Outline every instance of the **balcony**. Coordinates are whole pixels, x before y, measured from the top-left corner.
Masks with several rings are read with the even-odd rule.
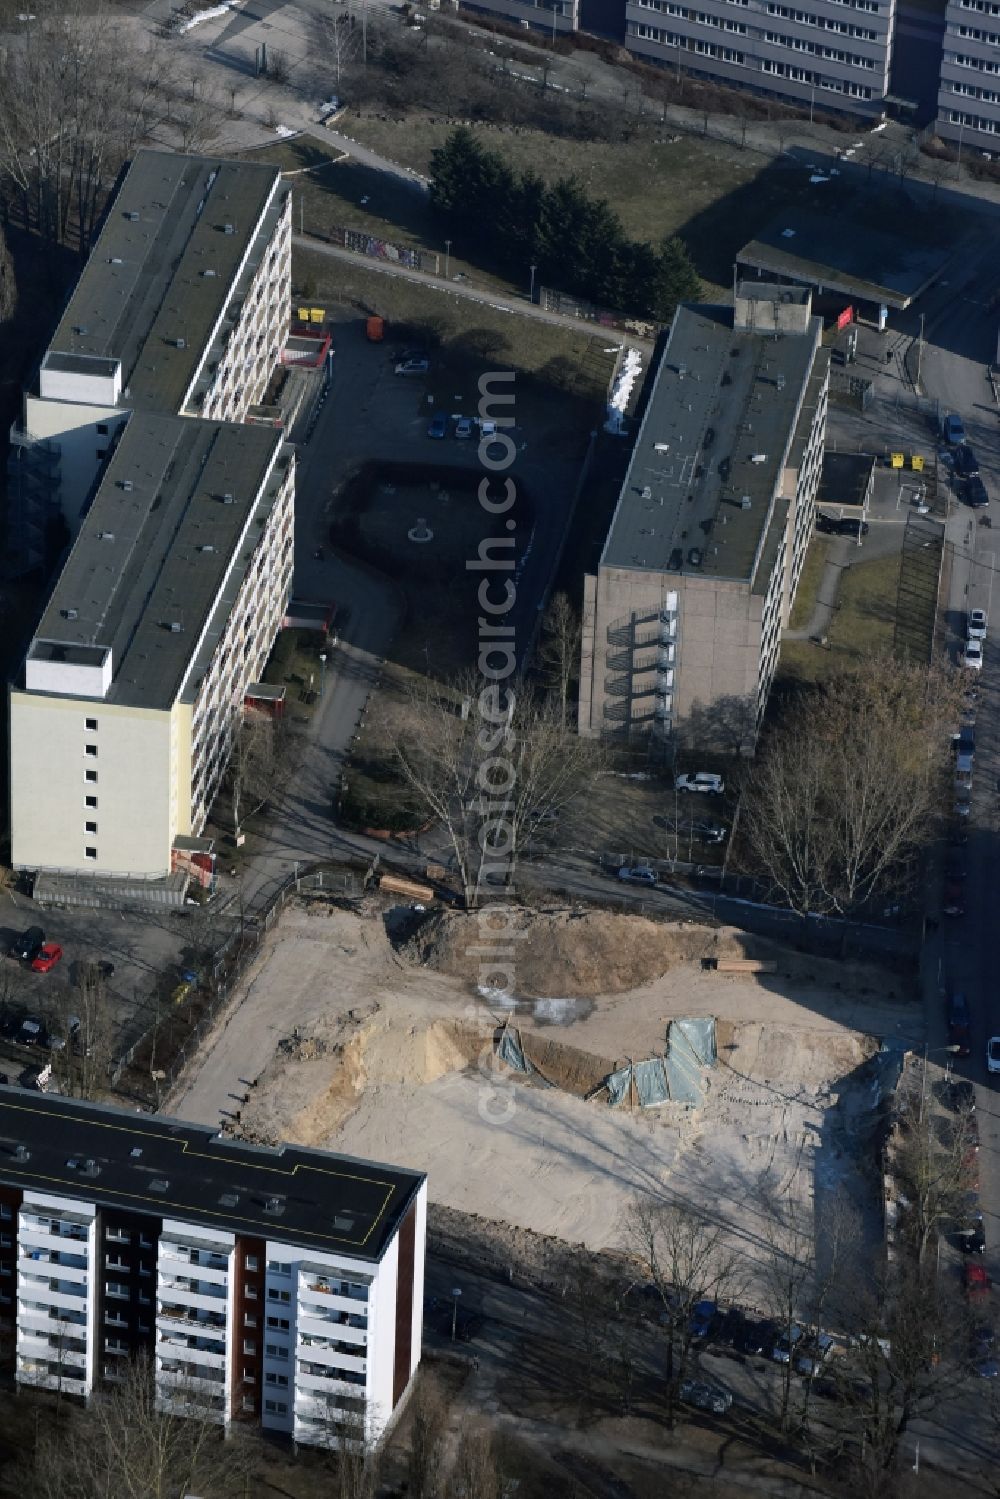
[[[17,1381],[46,1389],[81,1395],[86,1395],[87,1381],[83,1375],[69,1373],[56,1362],[45,1359],[23,1359],[18,1357],[16,1374]]]
[[[221,1303],[225,1303],[225,1291],[206,1286],[202,1289],[193,1289],[177,1284],[171,1284],[161,1281],[157,1293],[157,1317],[161,1317],[168,1308],[187,1308],[193,1310],[218,1311]]]
[[[18,1231],[19,1245],[23,1247],[37,1247],[57,1252],[61,1249],[65,1249],[69,1242],[87,1245],[89,1236],[87,1228],[82,1225],[71,1229],[64,1227],[62,1231],[54,1231],[49,1225],[34,1217],[30,1217],[22,1213],[20,1219]]]
[[[301,1332],[298,1346],[318,1351],[330,1350],[339,1346],[348,1345],[362,1354],[367,1345],[368,1335],[366,1323],[356,1326],[349,1325],[345,1314],[341,1314],[341,1322],[327,1324],[321,1334]]]
[[[88,1282],[88,1262],[85,1256],[65,1254],[36,1248],[32,1250],[21,1249],[18,1259],[19,1272],[26,1284],[43,1277],[47,1268],[53,1273],[48,1277],[70,1282],[76,1282],[86,1286]]]
[[[157,1339],[156,1348],[157,1356],[169,1362],[183,1357],[184,1361],[200,1368],[225,1368],[226,1355],[224,1350],[203,1346],[202,1340],[197,1342],[179,1337],[161,1337]]]
[[[200,1316],[185,1309],[164,1306],[157,1318],[158,1329],[220,1340],[224,1342],[226,1334],[226,1316],[215,1313]]]
[[[58,1338],[50,1339],[38,1334],[31,1334],[18,1338],[16,1351],[18,1359],[36,1363],[52,1362],[70,1369],[87,1370],[87,1354],[79,1339],[70,1339],[64,1346]]]
[[[335,1287],[330,1283],[321,1281],[313,1277],[302,1276],[299,1280],[298,1289],[299,1303],[321,1308],[324,1312],[337,1311],[358,1312],[360,1306],[367,1306],[368,1302],[367,1294],[352,1293],[341,1290],[339,1284]]]
[[[77,1287],[65,1282],[36,1281],[22,1276],[18,1289],[18,1300],[19,1306],[23,1303],[48,1308],[57,1308],[73,1312],[85,1311],[86,1302],[86,1290],[83,1286]]]
[[[308,1350],[308,1358],[304,1358],[297,1347],[296,1352],[297,1366],[304,1380],[317,1379],[323,1382],[322,1388],[331,1380],[337,1378],[345,1373],[365,1375],[367,1366],[363,1351],[357,1356],[336,1349],[322,1349],[314,1347]]]
[[[225,1382],[224,1371],[210,1371],[200,1366],[191,1364],[184,1367],[175,1369],[157,1368],[155,1380],[158,1393],[171,1398],[197,1394],[217,1395],[224,1404],[225,1394]]]

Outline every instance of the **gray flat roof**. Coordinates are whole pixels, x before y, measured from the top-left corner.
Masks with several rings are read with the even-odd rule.
[[[234,295],[233,280],[281,176],[273,165],[142,150],[133,159],[49,346],[49,367],[74,370],[73,356],[88,355],[121,361],[130,406],[178,411],[215,327]],[[277,199],[268,216],[267,234],[281,207]]]
[[[68,652],[61,659],[84,660],[79,651],[112,648],[113,681],[106,701],[167,710],[176,698],[191,663],[197,639],[215,611],[251,507],[266,514],[280,475],[272,478],[258,503],[272,460],[282,445],[282,435],[272,429],[132,412],[48,602],[32,645],[53,660],[52,647]],[[246,558],[241,553],[225,587],[224,600],[232,600],[244,574]]]
[[[817,500],[819,504],[862,505],[869,488],[877,460],[872,455],[829,451],[824,453],[823,458]]]
[[[330,1253],[344,1253],[377,1263],[424,1180],[422,1173],[290,1145],[271,1149],[229,1140],[211,1129],[175,1119],[0,1086],[0,1181],[27,1190],[65,1194],[103,1207],[182,1220],[222,1231],[257,1236]],[[28,1159],[17,1159],[16,1146],[27,1146]]]
[[[808,334],[763,334],[733,329],[733,308],[698,305],[679,307],[659,366],[602,557],[602,566],[752,581],[771,517],[772,502],[795,431],[799,407],[813,367],[821,325],[819,318],[810,319]]]
[[[901,311],[940,274],[954,251],[950,248],[916,243],[908,236],[904,223],[898,235],[856,223],[848,214],[827,215],[790,209],[769,224],[737,254],[737,265],[837,292],[857,300],[882,304]]]

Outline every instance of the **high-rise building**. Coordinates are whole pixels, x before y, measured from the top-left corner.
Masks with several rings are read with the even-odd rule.
[[[668,738],[685,722],[696,722],[699,743],[732,736],[734,724],[744,724],[744,737],[751,741],[762,716],[813,526],[826,422],[830,356],[821,346],[822,320],[812,315],[809,289],[762,282],[741,283],[733,307],[684,305],[678,308],[657,370],[597,573],[585,578],[579,722],[581,733],[613,739]]]
[[[51,527],[61,517],[74,535],[130,411],[240,422],[261,399],[281,352],[289,318],[291,281],[291,196],[275,166],[140,150],[127,170],[30,389],[24,394],[22,419],[14,425],[9,466],[10,544],[21,569],[37,566],[45,556]]]
[[[966,151],[1000,153],[1000,4],[993,0],[947,0],[938,102],[937,134]]]
[[[147,1356],[160,1407],[183,1415],[190,1404],[222,1423],[251,1422],[305,1444],[336,1446],[343,1434],[376,1440],[396,1411],[421,1358],[427,1178],[418,1173],[290,1145],[273,1149],[245,1145],[179,1121],[0,1086],[0,1319],[8,1332],[0,1351],[17,1383],[84,1397],[121,1379],[129,1357]]]
[[[293,556],[294,455],[277,430],[134,411],[123,415],[121,435],[9,693],[11,859],[17,868],[129,878],[163,878],[177,866],[177,840],[199,836],[226,766],[248,688],[262,673],[290,597]]]

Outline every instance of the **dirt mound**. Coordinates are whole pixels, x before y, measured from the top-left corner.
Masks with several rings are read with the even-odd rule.
[[[508,947],[513,951],[514,993],[517,997],[546,998],[618,994],[652,981],[676,966],[709,957],[739,957],[747,954],[749,940],[741,933],[687,922],[661,923],[637,916],[582,909],[535,911],[508,908],[493,930],[486,913],[432,912],[399,951],[404,958],[477,985],[490,982],[484,947]]]

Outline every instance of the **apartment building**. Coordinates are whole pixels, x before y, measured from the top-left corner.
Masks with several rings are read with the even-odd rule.
[[[36,567],[46,556],[46,537],[60,517],[74,535],[130,410],[239,422],[262,398],[288,328],[291,279],[291,197],[276,166],[140,150],[128,168],[42,362],[34,385],[24,393],[22,419],[12,428],[9,466],[10,542],[17,568]]]
[[[679,306],[660,360],[596,576],[585,577],[579,725],[581,734],[609,738],[668,740],[681,726],[696,727],[699,742],[708,745],[716,723],[744,720],[750,742],[764,709],[813,526],[823,449],[829,379],[829,355],[821,346],[822,321],[812,315],[810,290],[763,282],[740,283],[734,307]]]
[[[938,101],[937,134],[966,151],[1000,152],[1000,4],[993,0],[947,0]]]
[[[200,834],[225,769],[248,688],[262,673],[290,597],[293,559],[294,453],[273,429],[136,411],[124,414],[119,438],[9,694],[11,859],[17,868],[148,879],[166,877],[175,865],[175,841]]]
[[[881,116],[889,86],[896,0],[765,0],[698,0],[693,6],[672,0],[626,0],[626,45],[636,56],[717,83],[742,87],[817,111],[827,110]]]
[[[0,1086],[0,1319],[9,1335],[0,1341],[0,1354],[18,1383],[84,1397],[121,1379],[127,1359],[141,1353],[149,1359],[160,1407],[182,1414],[193,1406],[225,1424],[244,1420],[310,1445],[336,1446],[345,1429],[376,1439],[399,1406],[421,1357],[427,1178],[418,1173],[298,1147],[256,1148],[180,1121]]]
[[[580,30],[580,14],[581,0],[488,0],[488,3],[464,4],[463,9],[490,15],[527,29],[544,31],[551,37],[564,35]]]

